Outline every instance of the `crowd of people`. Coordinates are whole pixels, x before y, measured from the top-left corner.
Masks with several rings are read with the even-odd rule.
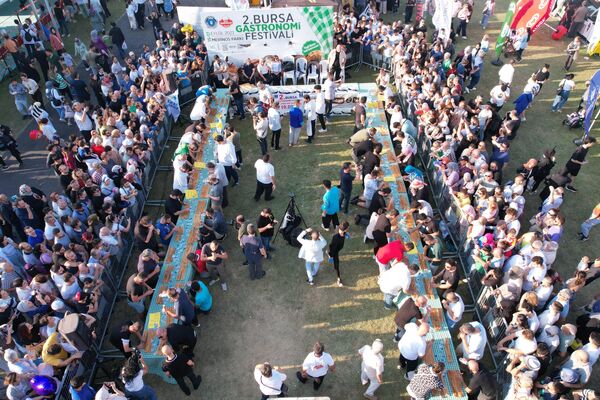
[[[473,46],[466,43],[473,2],[454,1],[454,30],[429,32],[424,17],[432,2],[407,1],[403,21],[385,23],[378,13],[387,9],[386,2],[373,2],[370,16],[357,17],[347,6],[336,18],[333,51],[328,55],[328,77],[289,109],[289,147],[296,146],[303,131],[309,144],[327,132],[336,86],[351,76],[344,71],[347,60],[360,54],[380,70],[376,82],[410,200],[410,209],[402,212],[394,208],[393,194],[381,170],[383,147],[366,118],[366,98],[360,98],[354,108],[354,132],[348,141],[353,159],[340,165],[339,175],[322,179],[321,227],[291,229],[290,242],[299,247],[298,258],[304,260],[308,286],[314,286],[325,259],[334,265],[337,286],[344,287],[340,259],[350,226],[350,205],[355,213],[354,222],[365,227],[364,241],[372,244],[385,309],[394,310],[395,333],[392,338],[398,347],[398,366],[408,383],[407,392],[415,400],[443,389],[444,363],[421,363],[427,349],[429,300],[410,288],[419,266],[406,264],[404,254],[416,246],[395,237],[405,218],[414,218],[425,256],[433,275],[432,284],[442,299],[447,325],[458,337],[456,352],[463,367],[467,393],[473,398],[494,399],[500,387],[482,359],[490,347],[508,374],[506,399],[593,399],[597,395],[586,387],[600,352],[600,335],[596,317],[600,302],[595,300],[575,322],[567,320],[577,293],[600,277],[600,260],[583,257],[572,277],[561,277],[553,266],[566,220],[560,209],[566,191],[577,192],[574,182],[596,138],[586,137],[562,169],[555,168],[555,148],[525,162],[513,173],[507,170],[511,144],[525,127],[525,113],[550,78],[550,65],[542,65],[527,81],[517,97],[513,78],[531,35],[526,29],[513,33],[514,58],[498,71],[498,82],[488,94],[466,96],[477,89],[491,42],[487,34]],[[164,256],[181,214],[187,211],[183,199],[202,147],[210,134],[209,119],[214,87],[227,87],[240,121],[250,112],[261,158],[255,159],[257,203],[274,200],[278,182],[268,149],[280,151],[281,113],[268,84],[279,84],[287,66],[276,56],[235,69],[216,56],[211,64],[198,33],[176,23],[164,30],[161,18],[173,18],[173,2],[166,0],[146,16],[146,1],[131,0],[126,6],[131,29],[142,29],[149,20],[156,42],[138,54],[127,50],[126,34],[113,22],[107,44],[102,36],[109,13],[103,1],[76,4],[59,0],[52,9],[61,29],[42,29],[28,21],[18,27],[25,49],[20,49],[8,34],[3,40],[21,75],[8,86],[23,119],[34,118],[39,128],[32,138],[48,140],[47,164],[56,174],[65,193],[46,193],[24,184],[16,195],[0,194],[1,259],[0,322],[8,398],[23,399],[29,395],[28,378],[43,375],[59,381],[66,367],[85,355],[58,327],[68,314],[80,314],[94,338],[105,273],[133,237],[139,253],[135,272],[126,279],[126,297],[135,317],[111,327],[109,342],[125,356],[120,382],[104,384],[97,393],[79,374],[69,382],[72,398],[157,398],[142,376],[149,371],[137,347],[146,344],[141,322],[156,288]],[[194,362],[199,315],[212,311],[210,288],[217,283],[228,292],[228,251],[223,242],[233,225],[251,281],[266,276],[262,266],[276,250],[270,242],[278,229],[291,221],[277,221],[270,208],[261,206],[254,216],[225,215],[243,163],[241,139],[232,119],[215,138],[214,160],[207,163],[210,206],[198,234],[198,249],[185,257],[205,281],[193,280],[188,287],[163,291],[163,312],[179,322],[157,330],[164,374],[173,378],[186,395],[201,384]],[[201,80],[207,68],[209,85],[198,90],[199,118],[186,128],[173,157],[174,180],[162,217],[153,222],[138,206],[147,189],[146,169],[156,151],[156,138],[167,115],[166,94]],[[465,305],[459,286],[471,279],[490,289],[495,313],[507,326],[504,336],[494,344],[484,323],[464,319]],[[446,226],[435,218],[432,189],[443,187],[458,210],[464,239],[460,244],[467,257],[466,277],[457,261],[442,256],[449,244]],[[384,380],[382,339],[358,349],[366,399],[376,399],[376,391]],[[332,357],[318,341],[295,375],[301,384],[311,380],[316,391],[336,366]],[[253,371],[263,397],[287,395],[286,375],[266,362]],[[89,14],[93,28],[88,45],[76,38],[73,56],[65,48],[61,35],[68,36],[70,19],[77,13]],[[551,110],[561,111],[575,85],[574,74],[567,74],[560,82]],[[418,162],[418,141],[425,141],[434,170],[430,187]],[[9,127],[0,127],[0,142],[22,166],[23,162]],[[592,227],[600,222],[600,204],[581,225],[580,240],[587,241]],[[538,212],[525,224],[526,193],[540,193]],[[245,110],[240,85],[245,82],[255,83],[260,91]],[[485,30],[496,2],[487,0],[481,21]],[[580,43],[569,45],[566,69],[570,68]],[[75,123],[78,134],[63,134],[64,125]]]

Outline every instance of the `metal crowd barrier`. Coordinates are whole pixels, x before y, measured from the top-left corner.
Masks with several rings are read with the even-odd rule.
[[[99,366],[107,356],[101,349],[108,332],[110,318],[119,295],[119,291],[128,265],[135,242],[134,231],[134,224],[141,216],[161,158],[172,129],[174,121],[171,116],[166,115],[159,129],[153,137],[153,146],[154,150],[146,164],[142,178],[142,190],[138,191],[135,204],[127,209],[126,216],[131,219],[132,223],[131,229],[127,233],[122,235],[122,248],[116,255],[111,256],[101,277],[104,284],[101,289],[100,294],[99,306],[95,316],[97,321],[96,332],[96,338],[90,343],[90,347],[81,361],[69,365],[65,370],[55,398],[59,400],[70,400],[71,396],[69,395],[70,379],[77,375],[82,374],[86,376],[88,383],[92,383]]]
[[[505,319],[494,314],[494,310],[497,306],[497,301],[494,289],[484,285],[480,282],[484,275],[476,271],[471,272],[469,266],[471,243],[467,240],[468,221],[452,193],[443,181],[441,175],[436,169],[433,160],[430,156],[431,141],[420,131],[417,139],[418,156],[428,181],[430,190],[433,200],[447,231],[445,239],[454,249],[453,255],[459,262],[467,282],[467,286],[473,301],[472,310],[476,315],[478,320],[486,327],[488,339],[488,347],[497,377],[501,385],[507,379],[505,370],[505,356],[494,351],[493,347],[503,338],[508,324]],[[399,101],[405,117],[412,121],[415,127],[419,129],[418,120],[411,112],[405,96],[399,91]]]

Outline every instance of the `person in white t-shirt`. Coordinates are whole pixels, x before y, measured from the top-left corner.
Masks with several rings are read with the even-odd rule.
[[[510,95],[510,89],[508,84],[499,84],[492,88],[490,92],[490,101],[495,107],[497,112],[501,109],[508,99]]]
[[[268,124],[270,129],[272,133],[271,140],[271,148],[275,148],[275,150],[280,150],[281,120],[281,116],[279,112],[279,102],[275,101],[269,109],[267,113]]]
[[[328,118],[330,117],[332,110],[333,102],[335,99],[335,93],[337,85],[342,81],[340,80],[334,80],[334,74],[331,72],[329,72],[327,78],[324,83],[322,88],[323,90],[326,108],[325,106],[325,117]]]
[[[322,128],[318,131],[321,133],[327,132],[326,122],[325,118],[326,110],[326,103],[325,94],[323,93],[321,85],[314,85],[315,96],[316,110],[317,117]]]
[[[273,367],[267,362],[256,365],[254,371],[254,377],[259,386],[262,396],[262,400],[266,400],[272,396],[283,397],[287,391],[287,387],[284,382],[287,378],[287,376],[279,371],[278,367]]]
[[[309,380],[309,378],[313,379],[313,386],[314,390],[318,390],[320,386],[321,386],[326,375],[329,371],[334,372],[335,370],[335,364],[331,354],[324,352],[325,348],[323,344],[317,341],[313,347],[313,351],[308,354],[303,362],[301,371],[297,371],[296,375],[299,381],[304,384]]]
[[[589,363],[591,367],[597,362],[600,356],[600,332],[595,331],[590,334],[588,343],[581,348],[588,353],[589,357]]]
[[[446,319],[449,329],[453,329],[458,323],[462,318],[464,312],[465,306],[461,296],[456,293],[452,291],[447,291],[444,297],[446,298],[442,301],[442,305],[446,312]]]
[[[380,339],[376,339],[371,346],[367,345],[364,346],[358,350],[358,354],[362,357],[361,370],[361,382],[363,386],[369,383],[368,387],[364,394],[364,397],[370,400],[376,400],[375,392],[383,381],[382,376],[384,369],[384,359],[381,353],[383,349],[383,344]]]
[[[482,360],[487,342],[487,337],[485,329],[482,324],[476,321],[474,321],[469,323],[463,324],[460,328],[459,336],[461,343],[456,350],[457,355],[462,355],[461,362],[466,364],[467,360]]]
[[[266,85],[264,82],[260,81],[257,84],[259,101],[266,105],[270,106],[274,101],[272,93],[270,86]]]
[[[429,323],[423,322],[419,325],[412,322],[405,325],[405,333],[397,344],[400,352],[398,368],[406,369],[405,379],[411,380],[418,365],[419,358],[421,358],[425,355],[427,347],[427,342],[425,338],[430,328]]]
[[[515,60],[511,58],[510,62],[507,63],[502,66],[498,72],[500,85],[501,84],[505,84],[510,85],[512,82],[514,76],[515,68],[514,69]]]
[[[255,195],[253,200],[258,201],[264,192],[266,201],[270,201],[274,198],[271,194],[276,188],[276,184],[274,166],[270,162],[271,159],[269,154],[265,154],[262,158],[256,161],[254,166],[256,170],[256,179],[257,179]]]
[[[316,104],[315,102],[307,93],[304,97],[304,113],[307,119],[306,129],[307,135],[307,139],[308,143],[312,143],[316,129],[316,121],[317,117],[316,110]]]

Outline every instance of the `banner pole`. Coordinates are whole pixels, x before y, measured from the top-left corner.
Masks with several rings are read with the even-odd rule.
[[[575,139],[574,138],[573,143],[578,146],[582,144],[584,139],[589,136],[589,133],[592,129],[596,121],[600,116],[600,109],[598,109],[594,118],[591,123],[588,131],[586,133],[584,130],[584,133],[582,137],[577,139]]]

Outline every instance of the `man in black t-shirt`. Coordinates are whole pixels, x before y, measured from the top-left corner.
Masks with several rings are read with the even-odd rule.
[[[264,208],[261,212],[257,220],[257,227],[260,237],[262,244],[267,252],[275,251],[276,249],[270,245],[270,243],[273,237],[275,232],[274,227],[279,223],[275,219],[270,208]]]
[[[388,242],[388,235],[390,234],[392,225],[399,213],[398,211],[394,209],[384,214],[380,214],[373,228],[372,234],[374,241],[374,254],[376,254],[380,247],[385,246]]]
[[[373,196],[370,204],[368,209],[369,213],[368,219],[372,213],[376,212],[380,209],[387,210],[387,200],[392,190],[388,187],[384,187],[376,192]]]
[[[565,167],[571,176],[571,182],[564,187],[571,192],[577,192],[577,189],[573,188],[573,183],[580,170],[581,166],[587,163],[585,159],[589,150],[596,142],[596,138],[588,136],[583,140],[581,145],[577,147],[566,164]]]
[[[460,278],[458,270],[456,261],[452,260],[447,260],[445,263],[444,268],[433,276],[433,282],[432,286],[443,291],[440,296],[444,296],[447,290],[456,291]]]
[[[365,153],[364,158],[362,165],[362,172],[363,180],[366,175],[372,172],[375,168],[379,167],[381,162],[380,155],[383,148],[382,144],[376,143],[374,146],[372,151]]]
[[[191,392],[184,379],[186,376],[191,382],[195,391],[200,385],[202,380],[200,375],[196,375],[193,370],[194,362],[184,353],[180,353],[176,354],[170,345],[163,345],[161,351],[165,357],[165,360],[162,367],[163,372],[174,379],[185,394],[189,396]]]
[[[173,223],[176,224],[180,214],[185,211],[182,201],[183,194],[180,190],[176,189],[171,192],[169,196],[165,202],[165,214],[170,215]]]
[[[127,359],[132,353],[132,348],[130,344],[130,339],[132,334],[136,335],[140,341],[140,345],[143,345],[143,339],[139,332],[142,330],[142,326],[141,322],[128,320],[116,325],[111,331],[109,339],[110,343],[123,353],[123,354]]]
[[[540,88],[539,90],[541,91],[543,84],[547,82],[550,76],[550,65],[548,64],[544,64],[544,66],[535,73],[535,80],[537,84],[538,84]]]
[[[171,345],[176,352],[183,352],[191,358],[194,359],[194,349],[197,342],[197,338],[195,330],[193,326],[171,323],[167,328],[159,328],[156,330],[156,334],[159,339],[159,344],[161,347],[166,344]]]
[[[245,115],[243,98],[243,94],[240,87],[238,83],[230,79],[227,79],[223,82],[229,87],[229,93],[232,97],[237,110],[236,115],[240,115],[240,120],[245,120]]]
[[[490,372],[486,370],[475,360],[470,360],[468,363],[468,368],[472,375],[466,390],[470,398],[481,400],[492,400],[496,399],[496,381],[494,376]]]
[[[413,320],[419,323],[424,320],[427,314],[424,315],[421,311],[421,308],[426,309],[428,301],[425,296],[417,296],[416,291],[410,295],[412,296],[407,296],[398,303],[398,309],[394,318],[396,325],[396,332],[393,339],[397,344],[405,332],[404,326]]]

